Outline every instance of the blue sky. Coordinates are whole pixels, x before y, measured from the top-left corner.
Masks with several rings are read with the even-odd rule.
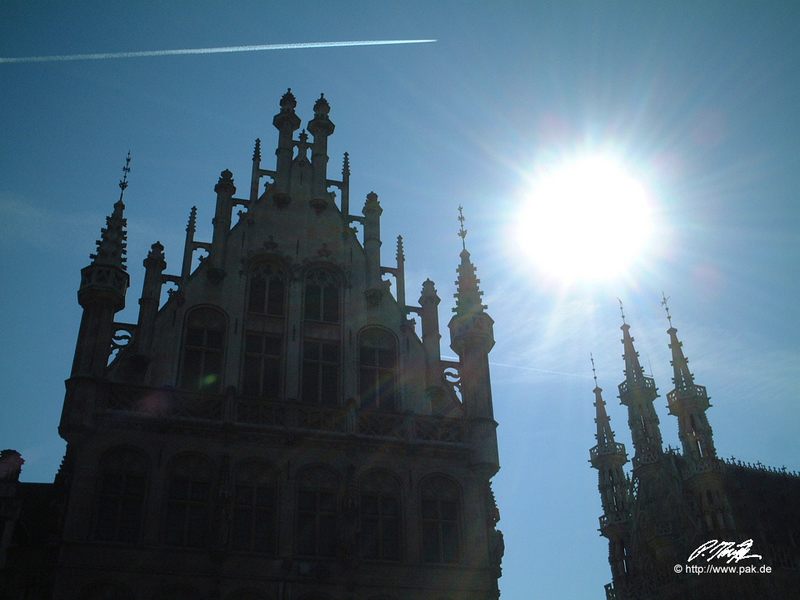
[[[307,3],[225,2],[6,2],[0,5],[0,57],[338,40],[436,38],[435,44],[35,64],[0,64],[0,328],[4,342],[0,373],[4,382],[0,446],[18,448],[27,459],[23,480],[50,481],[64,451],[56,430],[80,316],[76,295],[80,272],[116,196],[121,164],[129,147],[134,157],[127,199],[131,288],[121,320],[134,321],[146,250],[156,238],[165,244],[169,272],[178,272],[187,210],[199,205],[199,239],[210,239],[214,184],[222,168],[232,169],[241,190],[246,190],[253,139],[261,136],[268,159],[277,137],[271,123],[281,93],[292,86],[304,122],[318,93],[325,92],[337,130],[329,142],[332,168],[350,151],[354,211],[372,188],[381,195],[384,265],[393,262],[392,239],[401,233],[406,241],[408,298],[415,300],[423,279],[432,277],[442,298],[440,318],[448,320],[459,248],[455,207],[464,204],[471,252],[497,329],[492,371],[502,470],[494,480],[507,544],[501,588],[504,598],[554,597],[599,598],[609,577],[605,542],[596,532],[600,504],[588,455],[594,432],[589,352],[593,352],[617,437],[631,448],[624,412],[613,392],[623,376],[617,298],[622,298],[646,370],[651,371],[663,395],[656,403],[666,444],[678,445],[675,423],[665,409],[671,374],[660,291],[669,295],[674,319],[698,382],[707,386],[714,406],[709,413],[719,454],[800,470],[798,426],[800,185],[800,10],[794,2],[421,2]],[[530,173],[552,157],[591,148],[612,148],[642,177],[654,199],[657,220],[650,251],[625,278],[565,287],[540,274],[508,240],[523,203]]]

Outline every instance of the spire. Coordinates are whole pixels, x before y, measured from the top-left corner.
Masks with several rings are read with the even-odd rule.
[[[465,241],[467,235],[467,231],[464,227],[465,218],[463,215],[463,208],[460,204],[458,208],[459,214],[458,219],[460,223],[460,228],[458,234],[462,241],[462,250],[466,250]]]
[[[123,176],[119,183],[120,191],[121,189],[119,201],[122,201],[125,189],[128,187],[127,176],[130,171],[131,154],[129,149],[127,155],[125,164],[122,169],[123,173]]]
[[[483,293],[479,288],[480,279],[476,278],[476,267],[471,263],[470,254],[466,249],[465,242],[467,231],[464,227],[463,207],[459,206],[459,217],[460,227],[458,235],[462,240],[462,250],[460,254],[461,261],[457,270],[458,278],[455,282],[457,286],[457,292],[454,296],[456,300],[456,306],[452,311],[459,316],[464,316],[483,313],[486,306],[482,304]]]
[[[96,254],[91,254],[92,264],[103,265],[125,268],[126,256],[126,229],[127,221],[124,217],[124,206],[123,198],[124,192],[128,186],[127,176],[130,170],[131,155],[128,151],[125,164],[122,169],[123,176],[119,183],[120,191],[120,198],[114,205],[112,214],[106,218],[106,227],[102,228],[100,239],[96,241],[97,249]]]
[[[595,395],[595,400],[594,405],[596,409],[596,416],[595,420],[597,428],[596,434],[597,446],[601,450],[613,450],[616,443],[613,431],[610,426],[610,419],[607,414],[606,409],[606,404],[602,397],[602,388],[598,385],[593,356],[590,354],[593,376],[595,384],[593,391]]]
[[[261,158],[261,142],[260,138],[256,138],[254,148],[253,157],[252,157],[254,162],[255,161],[260,162]]]
[[[630,427],[635,453],[633,462],[635,471],[639,466],[656,462],[663,451],[659,420],[654,408],[653,403],[658,394],[653,378],[645,375],[634,346],[634,339],[630,333],[630,326],[626,321],[621,300],[620,307],[623,319],[621,329],[623,333],[622,341],[624,349],[625,379],[618,387],[620,402],[628,408],[628,423]]]
[[[344,152],[343,160],[342,173],[343,180],[349,179],[350,174],[350,169],[349,154],[348,152]]]
[[[630,385],[640,385],[644,380],[644,373],[639,360],[639,356],[633,344],[634,339],[630,334],[630,326],[626,321],[622,300],[618,299],[622,318],[622,324],[621,329],[623,333],[623,337],[622,341],[624,349],[623,357],[625,366],[625,372],[626,382]]]
[[[662,305],[664,307],[670,327],[667,331],[670,337],[670,342],[669,346],[672,352],[673,382],[676,390],[683,391],[688,391],[693,389],[694,385],[694,378],[688,367],[688,360],[685,356],[682,349],[682,342],[679,341],[677,335],[677,329],[672,326],[671,316],[668,304],[668,299],[662,291]]]
[[[404,252],[403,238],[401,234],[397,236],[396,253],[396,259],[398,264],[403,263],[405,259]]]
[[[187,234],[191,234],[192,238],[196,230],[197,206],[192,206],[191,208],[189,217],[186,229]]]

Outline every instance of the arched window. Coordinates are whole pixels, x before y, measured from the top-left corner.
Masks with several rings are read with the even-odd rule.
[[[298,479],[297,516],[297,553],[306,556],[332,557],[336,556],[337,538],[337,500],[338,478],[335,472],[319,467],[303,470]]]
[[[225,318],[222,312],[211,308],[204,307],[193,309],[187,319],[184,340],[184,352],[181,385],[185,389],[215,393],[221,389],[223,357],[226,329]]]
[[[271,553],[275,553],[277,536],[276,493],[274,474],[268,466],[258,461],[248,461],[237,466],[235,473],[233,520],[231,535],[231,546],[236,549]]]
[[[334,274],[324,269],[316,269],[311,271],[306,275],[305,282],[304,307],[304,316],[306,320],[336,323],[340,323],[340,288],[339,283]]]
[[[280,397],[281,386],[282,352],[283,342],[281,336],[271,334],[248,332],[245,336],[245,349],[243,367],[243,378],[242,393],[249,396],[257,396],[269,399],[276,399]]]
[[[132,448],[115,448],[106,453],[100,461],[96,500],[95,539],[105,541],[132,543],[139,541],[142,527],[143,513],[149,470],[149,461],[143,453]]]
[[[396,479],[387,473],[373,472],[362,480],[359,508],[360,512],[360,529],[361,535],[360,544],[361,556],[366,559],[400,561],[400,487]]]
[[[211,494],[212,471],[209,461],[202,456],[184,455],[176,458],[170,466],[168,480],[164,534],[164,542],[169,545],[189,547],[204,547],[208,540],[209,506]]]
[[[426,479],[421,485],[421,504],[422,526],[423,558],[424,562],[439,563],[457,563],[460,558],[460,494],[457,485],[447,478],[440,476],[435,476]]]
[[[339,392],[340,357],[340,346],[338,342],[309,339],[305,339],[303,345],[302,398],[304,402],[329,406],[334,406],[338,404]]]
[[[275,316],[283,316],[285,311],[285,303],[286,289],[284,272],[269,264],[262,264],[255,267],[250,273],[248,299],[248,311],[254,313]]]
[[[371,328],[362,332],[359,336],[359,389],[362,407],[393,411],[397,409],[397,345],[394,336],[383,329]]]

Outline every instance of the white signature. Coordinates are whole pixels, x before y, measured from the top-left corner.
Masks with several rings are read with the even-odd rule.
[[[714,559],[727,559],[727,565],[734,561],[737,563],[742,560],[755,558],[762,559],[762,555],[758,554],[748,554],[753,545],[753,540],[749,539],[739,543],[718,540],[712,539],[702,544],[696,549],[691,554],[688,558],[687,562],[691,562],[695,559],[701,557],[706,557],[706,563]]]

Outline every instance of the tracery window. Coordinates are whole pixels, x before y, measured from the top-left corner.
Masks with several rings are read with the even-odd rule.
[[[276,491],[273,472],[265,465],[259,462],[254,461],[240,464],[235,472],[233,519],[231,535],[231,545],[236,549],[257,551],[271,554],[275,552],[277,536]]]
[[[337,515],[336,504],[338,481],[335,473],[324,468],[314,468],[303,471],[298,481],[297,512],[297,550],[299,554],[307,556],[332,557],[336,556],[337,536]]]
[[[306,320],[334,323],[340,322],[340,285],[334,274],[327,270],[321,269],[315,269],[308,273],[305,280],[304,309],[304,316]]]
[[[261,264],[254,268],[250,274],[248,298],[248,311],[253,313],[264,314],[272,316],[283,316],[285,311],[286,286],[284,273],[273,265],[267,264]]]
[[[336,342],[306,339],[303,345],[302,397],[304,402],[330,406],[338,405],[339,390],[340,358],[340,345]]]
[[[368,559],[396,561],[400,559],[400,487],[396,480],[387,473],[374,472],[362,481],[359,507],[360,511],[360,548],[362,557]]]
[[[248,332],[245,337],[245,349],[243,369],[243,383],[242,390],[245,395],[263,397],[273,399],[280,397],[281,375],[282,337],[276,335]]]
[[[371,328],[362,332],[359,337],[359,389],[362,407],[393,411],[397,409],[397,345],[394,336],[387,331],[376,328]]]
[[[149,469],[149,460],[140,452],[131,448],[116,448],[106,453],[100,461],[97,487],[95,524],[94,531],[96,540],[130,543],[136,543],[140,538]]]
[[[164,542],[170,545],[189,547],[203,547],[208,541],[209,506],[211,494],[212,471],[208,460],[201,456],[185,455],[177,458],[172,464],[169,470],[168,488],[164,532]]]
[[[223,312],[212,308],[202,307],[191,310],[188,316],[184,338],[184,351],[181,382],[182,387],[189,390],[216,393],[221,389],[222,371],[226,326]]]
[[[423,561],[434,563],[457,563],[460,558],[460,493],[455,483],[439,475],[425,480],[421,487],[421,500]]]

